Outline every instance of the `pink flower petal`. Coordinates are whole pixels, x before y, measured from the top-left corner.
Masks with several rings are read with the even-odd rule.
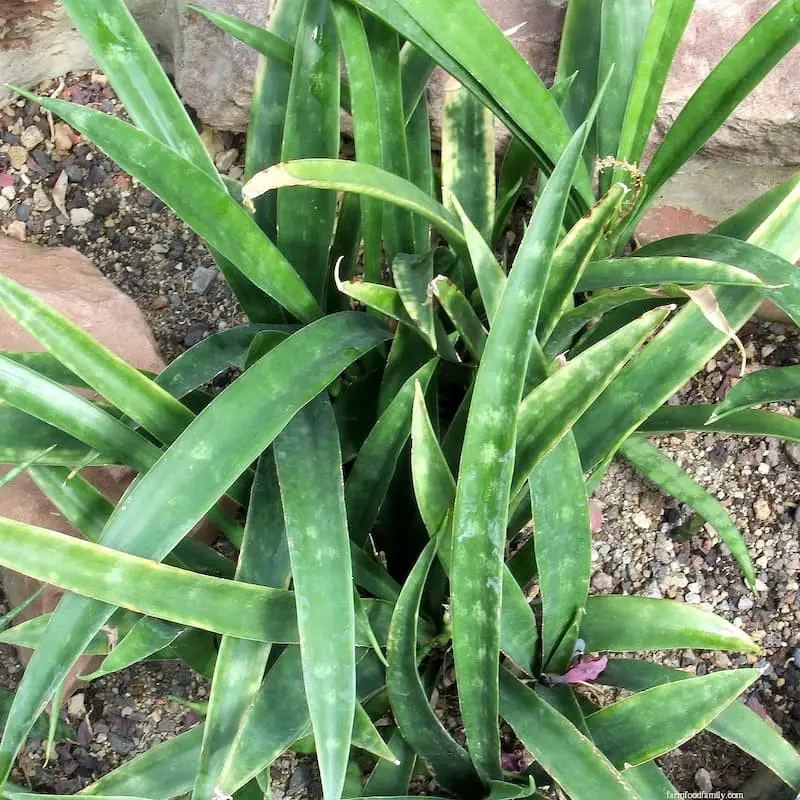
[[[608,664],[608,656],[601,656],[596,658],[582,658],[562,676],[556,676],[552,678],[554,683],[561,683],[574,684],[592,681],[596,680],[606,668]]]

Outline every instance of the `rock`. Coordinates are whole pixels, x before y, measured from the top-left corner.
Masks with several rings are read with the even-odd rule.
[[[217,274],[216,269],[203,267],[197,267],[192,275],[191,288],[197,294],[203,294],[209,289]]]
[[[23,222],[27,222],[30,217],[32,209],[30,203],[22,203],[17,207],[16,212],[17,219]]]
[[[607,591],[614,587],[614,578],[604,572],[597,572],[592,576],[591,583],[592,587],[598,591]]]
[[[10,201],[4,196],[0,195],[0,213],[4,213],[10,210]]]
[[[239,156],[239,151],[235,148],[224,151],[218,154],[214,160],[215,165],[221,173],[228,173],[235,163]]]
[[[200,137],[204,144],[211,158],[215,160],[219,154],[223,151],[224,145],[219,132],[212,127],[205,125],[201,128]]]
[[[34,191],[33,198],[33,208],[38,211],[43,212],[49,211],[52,207],[52,202],[45,191],[41,187],[37,187]]]
[[[767,500],[763,498],[759,498],[753,503],[753,508],[756,519],[760,521],[766,521],[770,519],[772,515],[770,506]]]
[[[54,129],[54,141],[56,149],[61,152],[67,152],[71,151],[74,145],[72,128],[66,123],[60,122],[55,124]]]
[[[299,764],[295,769],[290,779],[286,790],[288,794],[299,794],[310,788],[313,782],[313,773],[309,765],[303,764]]]
[[[78,208],[74,208],[70,210],[70,223],[76,227],[81,227],[91,222],[94,218],[93,212],[87,208],[80,207]]]
[[[7,236],[19,242],[25,242],[27,233],[26,225],[24,221],[14,220],[6,227],[5,232]]]
[[[800,443],[796,442],[784,442],[784,449],[788,457],[795,465],[800,466]]]
[[[633,523],[639,528],[643,530],[649,530],[652,524],[650,519],[644,511],[638,511],[632,518]]]
[[[700,791],[706,793],[713,791],[713,785],[710,773],[704,768],[699,768],[695,774],[695,782]]]
[[[745,595],[740,598],[737,606],[738,610],[742,611],[746,611],[751,610],[754,606],[754,602],[753,598],[748,595]]]
[[[41,248],[20,244],[0,236],[0,272],[22,284],[127,361],[138,368],[158,372],[164,366],[145,320],[133,301],[121,292],[83,256],[67,248]],[[0,516],[76,535],[77,533],[38,489],[26,473],[0,489]],[[94,467],[85,469],[82,474],[112,501],[116,501],[134,478],[134,472],[126,467]],[[20,351],[44,349],[29,334],[0,311],[0,350]],[[3,587],[11,607],[16,606],[36,591],[39,582],[5,569],[3,573]],[[53,610],[61,595],[61,591],[50,587],[16,619],[20,622]],[[76,685],[75,675],[95,669],[99,661],[82,657],[72,672],[66,697]],[[195,536],[208,541],[215,535],[208,525],[195,530]],[[25,664],[30,653],[21,649],[18,653]],[[0,466],[0,472],[7,473],[8,467]]]
[[[25,127],[20,136],[20,142],[22,146],[28,150],[32,150],[44,141],[44,137],[40,129],[34,125]]]
[[[28,157],[28,153],[26,149],[20,145],[10,146],[8,153],[11,167],[14,169],[19,170],[27,164]]]

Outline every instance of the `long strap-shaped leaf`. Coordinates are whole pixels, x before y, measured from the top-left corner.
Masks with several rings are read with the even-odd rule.
[[[15,320],[24,327],[65,366],[117,407],[165,443],[173,441],[194,417],[191,411],[171,395],[45,303],[34,294],[7,277],[0,275],[0,306]]]
[[[175,151],[216,182],[221,184],[217,171],[184,106],[150,46],[122,0],[64,0],[64,6],[114,87],[127,112],[138,127]]]
[[[589,652],[636,652],[652,649],[678,649],[682,648],[728,650],[744,652],[758,652],[758,647],[746,633],[720,617],[691,605],[668,600],[636,596],[601,595],[588,598],[585,616],[581,624],[581,635]]]
[[[645,763],[677,747],[702,730],[762,674],[758,669],[741,669],[724,671],[654,687],[621,700],[588,716],[586,722],[597,745],[617,768]]]
[[[315,157],[337,158],[339,150],[339,101],[340,71],[338,38],[329,0],[304,0],[305,6],[298,30],[285,121],[281,160]],[[311,189],[278,192],[277,202],[278,246],[308,287],[320,306],[324,307],[328,281],[328,252],[335,222],[336,197],[330,193]]]
[[[219,646],[204,730],[200,761],[193,791],[194,800],[204,800],[213,794],[226,760],[227,753],[246,714],[260,687],[272,644],[224,636]],[[275,467],[271,451],[260,459],[251,497],[244,539],[240,552],[236,575],[238,581],[282,589],[287,588],[291,577],[288,549]]]
[[[430,537],[440,536],[439,558],[446,572],[450,574],[452,566],[452,534],[451,523],[441,528],[452,511],[456,493],[456,484],[441,448],[428,415],[422,386],[418,386],[415,393],[412,426],[412,448],[411,461],[413,484],[418,507]],[[535,618],[523,592],[508,568],[504,566],[502,581],[502,595],[500,629],[500,649],[525,671],[531,671],[536,656],[537,630]]]
[[[253,282],[300,320],[308,321],[320,315],[318,304],[291,265],[261,232],[251,218],[228,194],[223,186],[153,137],[116,118],[83,106],[20,92],[63,119],[87,136],[127,172],[143,182],[212,247],[232,262]]]
[[[743,703],[733,702],[707,725],[707,729],[716,735],[732,743],[768,767],[796,791],[800,791],[800,753],[790,744],[767,722]],[[692,678],[692,674],[657,664],[633,659],[611,659],[597,682],[634,691],[643,691],[655,686],[675,681],[684,681]]]
[[[396,605],[392,620],[387,648],[389,666],[387,672],[387,686],[394,716],[405,739],[417,753],[430,766],[440,785],[462,797],[480,797],[484,794],[482,782],[475,771],[466,752],[455,742],[434,713],[418,674],[416,646],[416,628],[423,590],[428,573],[435,558],[438,538],[434,536],[424,549],[406,582]]]
[[[549,172],[564,152],[569,142],[569,130],[554,100],[542,82],[511,43],[478,4],[463,4],[455,16],[446,0],[416,0],[400,3],[395,0],[352,0],[357,4],[379,17],[428,54],[455,78],[479,97],[516,136],[523,139],[536,154],[539,165]],[[575,208],[591,204],[592,194],[588,170],[582,170],[579,179],[579,198]],[[476,36],[481,42],[481,48],[474,47]]]
[[[728,341],[728,336],[710,324],[701,310],[691,302],[664,328],[620,374],[580,420],[575,429],[584,469],[589,470],[606,461],[626,438],[697,372]],[[800,238],[798,224],[800,217],[800,187],[795,187],[776,207],[768,206],[769,214],[750,236],[749,242],[791,262],[800,257]],[[726,287],[715,292],[719,308],[733,330],[738,329],[755,311],[762,299],[761,291],[732,287]],[[752,232],[752,220],[744,230]]]
[[[426,390],[437,364],[436,360],[431,360],[408,379],[380,417],[361,448],[346,483],[345,496],[350,534],[356,544],[363,547],[376,520],[402,451],[411,433],[412,410],[414,401],[415,384],[418,380]]]
[[[505,669],[500,670],[501,713],[515,731],[528,750],[570,797],[600,797],[610,800],[637,800],[637,796],[605,756],[571,722]]]
[[[800,397],[800,365],[763,370],[747,375],[734,386],[715,410],[709,420],[714,422],[729,414],[755,406],[769,403],[794,400]]]
[[[261,359],[223,393],[194,421],[118,506],[103,535],[102,544],[151,557],[163,557],[182,538],[235,479],[269,445],[297,411],[322,391],[340,372],[387,337],[386,330],[365,315],[346,313],[330,316],[299,331]],[[7,722],[0,753],[0,778],[5,779],[15,754],[38,712],[85,646],[113,610],[103,604],[76,597],[65,597],[54,616],[56,623],[34,655],[18,691]]]
[[[566,206],[568,194],[584,144],[586,129],[584,125],[575,135],[553,175],[535,211],[526,236],[527,245],[521,249],[500,302],[478,371],[464,440],[453,519],[453,552],[451,578],[454,656],[464,722],[472,759],[484,779],[501,779],[497,679],[503,559],[516,439],[516,418],[533,343],[535,319]]]
[[[290,557],[301,646],[303,675],[325,798],[331,800],[341,797],[346,775],[355,708],[355,619],[348,534],[338,433],[332,408],[326,398],[318,398],[298,414],[276,440],[274,447]]]
[[[740,531],[736,527],[722,504],[708,492],[681,468],[654,446],[647,442],[644,438],[634,436],[625,441],[621,449],[622,455],[651,481],[680,502],[685,503],[704,518],[714,529],[730,550],[743,572],[750,588],[754,591],[756,576],[747,546]]]

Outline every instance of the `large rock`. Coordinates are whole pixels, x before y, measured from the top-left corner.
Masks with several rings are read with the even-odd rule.
[[[44,249],[18,243],[0,235],[0,271],[31,290],[122,358],[138,368],[158,372],[164,366],[147,323],[133,301],[123,294],[86,259],[74,250],[63,248]],[[25,473],[0,490],[0,516],[74,535],[78,534],[39,490]],[[117,501],[133,479],[134,473],[125,467],[99,467],[84,470],[82,474],[113,502]],[[0,351],[43,350],[37,341],[0,310]],[[40,583],[6,569],[3,574],[3,589],[12,608],[35,592]],[[53,611],[61,595],[59,590],[50,587],[17,618],[18,622]],[[76,684],[73,676],[91,671],[92,664],[84,657],[73,671],[70,689]],[[216,535],[209,526],[203,526],[195,534],[208,542]],[[22,649],[20,656],[26,664],[30,654]],[[0,473],[8,472],[8,468],[0,466]]]

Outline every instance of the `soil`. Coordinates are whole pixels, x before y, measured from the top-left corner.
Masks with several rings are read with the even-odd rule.
[[[727,667],[758,666],[764,675],[750,694],[791,741],[800,742],[800,704],[796,695],[800,673],[800,608],[798,604],[800,447],[769,439],[690,434],[652,440],[725,504],[747,540],[757,568],[760,592],[750,596],[726,546],[704,527],[687,541],[681,536],[688,511],[647,483],[625,461],[615,460],[595,496],[604,517],[593,542],[593,592],[640,594],[678,599],[715,612],[745,629],[764,649],[760,656],[685,651],[653,655],[658,660],[702,674]],[[21,101],[0,110],[0,171],[14,176],[14,184],[0,189],[0,228],[10,235],[45,246],[68,245],[82,252],[138,303],[152,327],[163,354],[168,360],[211,333],[239,323],[245,319],[202,243],[157,198],[126,175],[94,147],[76,138],[69,148],[55,148],[49,120],[32,103]],[[45,767],[41,743],[30,742],[19,762],[13,779],[38,791],[72,793],[131,757],[198,722],[197,714],[170,697],[205,700],[208,683],[180,664],[141,665],[87,685],[64,713],[79,733],[78,742],[59,745],[56,759]],[[738,790],[758,766],[734,747],[704,733],[660,761],[681,791]],[[741,333],[752,369],[800,363],[800,338],[794,329],[751,321]],[[670,402],[718,401],[735,378],[740,355],[730,346]],[[101,73],[76,73],[38,88],[121,115],[122,111]],[[275,796],[318,796],[318,777],[311,761],[287,756],[272,771]],[[204,135],[231,176],[241,176],[241,140],[229,133],[206,131]],[[0,686],[13,690],[22,672],[11,648],[0,648]],[[70,177],[64,210],[59,210],[51,197],[54,184],[63,171]],[[445,684],[440,709],[447,723],[457,728],[457,708]],[[794,404],[775,408],[796,416]],[[429,790],[428,782],[420,781],[418,791]]]

